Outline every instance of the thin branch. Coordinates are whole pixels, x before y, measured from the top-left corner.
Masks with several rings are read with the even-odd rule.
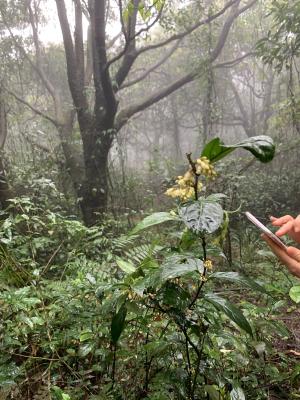
[[[171,49],[155,64],[147,70],[142,74],[136,78],[123,84],[120,89],[123,89],[132,86],[141,81],[145,79],[150,73],[154,71],[166,62],[173,53],[177,50],[182,39],[179,39]]]
[[[41,80],[52,97],[54,96],[54,88],[50,82],[47,78],[44,72],[39,66],[38,64],[34,63],[23,47],[23,46],[19,44],[8,23],[7,22],[2,10],[0,10],[2,19],[2,21],[4,24],[14,42],[16,47],[23,55],[40,78]],[[33,36],[35,36],[34,29],[33,27]],[[35,38],[34,41],[36,40]]]
[[[42,67],[41,51],[38,33],[38,28],[36,25],[34,14],[31,6],[30,1],[28,5],[29,19],[32,30],[34,46],[35,46],[36,65],[36,69],[38,69],[40,77],[41,77],[42,81],[47,89],[54,100],[55,102],[56,95],[54,86],[51,83]]]
[[[229,8],[233,5],[241,1],[239,0],[231,0],[218,12],[200,21],[185,31],[177,34],[175,34],[168,38],[158,43],[141,48],[137,50],[138,55],[142,54],[143,52],[156,49],[166,45],[175,40],[182,39],[193,32],[201,26],[205,25],[211,22],[216,19],[220,16],[224,14],[227,10]]]
[[[115,126],[117,131],[135,114],[147,108],[153,104],[161,100],[169,95],[186,84],[192,81],[197,77],[201,75],[198,71],[194,71],[185,75],[161,90],[158,91],[139,103],[132,105],[125,109],[121,110],[117,116]]]
[[[216,64],[212,67],[214,68],[217,69],[227,68],[231,68],[243,61],[245,59],[251,56],[255,55],[255,52],[249,52],[235,59],[222,62],[222,63]]]
[[[186,84],[194,80],[205,72],[205,66],[207,63],[212,64],[218,57],[222,51],[232,25],[236,18],[243,12],[250,8],[258,0],[252,0],[239,10],[238,6],[241,0],[231,2],[235,5],[235,6],[225,21],[215,48],[212,51],[209,60],[203,61],[202,68],[199,73],[199,67],[195,70],[190,72],[164,88],[151,95],[139,103],[130,106],[120,111],[117,117],[115,126],[117,131],[135,114],[145,109],[166,97]]]
[[[9,94],[13,96],[16,100],[25,105],[29,108],[36,114],[46,119],[52,123],[56,128],[60,126],[59,122],[44,112],[38,109],[28,102],[22,98],[12,91],[11,91],[6,88],[3,89]]]
[[[140,0],[133,0],[133,4],[134,8],[131,16],[128,21],[127,36],[127,40],[126,44],[124,48],[124,56],[121,64],[115,76],[116,85],[115,90],[116,92],[118,89],[125,80],[136,58],[136,32],[135,34],[137,20],[137,16]],[[109,62],[105,68],[109,68],[110,64]]]
[[[135,43],[136,38],[144,32],[148,32],[157,22],[161,16],[163,10],[163,6],[158,13],[158,14],[152,22],[147,27],[143,28],[136,33],[130,38],[127,34],[125,29],[125,35],[123,31],[123,33],[125,38],[125,45],[122,51],[118,54],[108,61],[106,68],[108,68],[113,64],[120,59],[127,53],[128,49],[128,47],[130,47],[132,41],[134,41]],[[136,49],[134,54],[135,58],[136,59],[140,52],[136,52]],[[121,23],[122,24],[124,24],[123,19],[123,17],[120,17]],[[123,25],[122,26],[122,32],[123,30]]]

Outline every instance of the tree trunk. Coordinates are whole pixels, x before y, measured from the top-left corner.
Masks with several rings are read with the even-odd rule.
[[[107,211],[108,191],[108,158],[113,139],[111,135],[107,134],[107,130],[104,131],[93,128],[81,133],[82,135],[84,152],[85,174],[84,180],[79,192],[80,206],[81,208],[85,224],[89,226],[95,223],[95,222],[101,215]]]
[[[7,200],[11,197],[11,193],[7,182],[3,160],[3,150],[7,135],[7,116],[6,109],[3,97],[1,95],[1,90],[0,92],[0,207],[3,209],[7,207]]]

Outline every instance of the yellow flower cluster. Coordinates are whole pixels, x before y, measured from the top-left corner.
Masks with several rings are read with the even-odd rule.
[[[207,177],[208,178],[214,178],[217,174],[213,166],[207,157],[202,157],[196,160],[196,171],[197,175],[203,175]]]
[[[176,181],[176,185],[173,187],[168,189],[165,193],[167,195],[174,198],[180,198],[183,202],[195,196],[195,188],[194,190],[196,175],[191,167],[183,176],[178,176]],[[211,164],[207,157],[202,157],[197,159],[195,163],[196,174],[197,176],[202,175],[208,178],[212,179],[216,176],[216,172],[214,168]],[[197,188],[198,192],[202,190],[203,186],[202,182],[198,182],[198,186]]]
[[[208,259],[208,261],[207,259],[204,263],[204,267],[209,270],[211,270],[213,266],[213,265],[212,261]]]
[[[176,182],[176,186],[173,187],[168,189],[165,193],[167,195],[174,198],[179,198],[183,201],[187,200],[191,198],[195,195],[194,187],[195,183],[195,177],[191,169],[184,174],[184,176],[178,176]],[[202,183],[198,181],[198,190],[199,192],[202,188]]]

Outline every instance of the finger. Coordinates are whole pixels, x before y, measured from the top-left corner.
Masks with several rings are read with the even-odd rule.
[[[294,247],[290,247],[286,250],[290,253],[289,254],[283,250],[264,234],[263,233],[262,237],[268,244],[274,253],[279,259],[282,263],[286,265],[291,273],[296,276],[300,278],[300,260],[300,251]]]
[[[292,258],[298,262],[300,263],[300,250],[294,247],[288,247],[287,250],[287,254]]]
[[[300,215],[298,215],[295,220],[294,229],[295,233],[299,233],[300,231]]]
[[[278,218],[272,217],[271,216],[271,221],[274,226],[280,226],[292,220],[294,220],[294,218],[293,217],[289,215],[285,215],[285,216]],[[272,219],[274,218],[274,220]]]
[[[290,258],[284,250],[280,247],[271,239],[265,234],[262,234],[261,237],[265,240],[272,250],[276,256],[282,260],[286,260],[285,261]]]
[[[277,230],[276,235],[276,236],[280,236],[284,235],[288,233],[293,229],[294,225],[294,220],[290,220],[290,221],[281,226],[281,228]]]

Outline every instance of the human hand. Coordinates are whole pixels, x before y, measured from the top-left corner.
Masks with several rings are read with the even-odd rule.
[[[291,216],[289,215],[285,215],[285,216],[278,218],[272,217],[270,218],[273,226],[280,227],[276,232],[276,236],[282,236],[286,234],[296,242],[300,244],[300,215],[298,215],[295,219]]]
[[[294,247],[287,247],[286,251],[284,250],[280,247],[272,240],[265,234],[263,234],[262,237],[267,243],[276,256],[277,256],[282,263],[285,264],[291,273],[299,278],[300,278],[300,250]]]

